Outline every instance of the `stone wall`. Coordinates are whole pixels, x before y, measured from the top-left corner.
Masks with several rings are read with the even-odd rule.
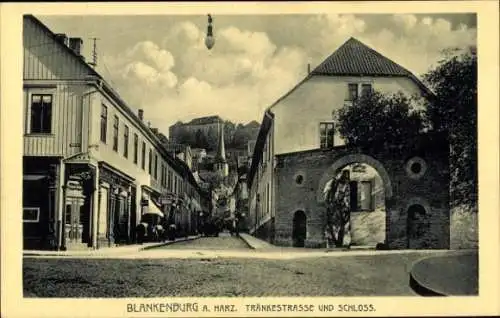
[[[257,238],[264,240],[273,244],[275,240],[275,228],[274,223],[275,219],[271,218],[260,226],[254,234]]]
[[[384,183],[386,213],[368,212],[373,214],[353,214],[353,238],[359,241],[359,245],[367,244],[372,245],[383,239],[390,249],[419,248],[450,248],[448,147],[443,139],[424,139],[409,141],[407,145],[396,147],[387,146],[378,151],[370,151],[347,147],[337,147],[331,150],[320,149],[279,155],[275,173],[276,187],[276,244],[291,246],[294,213],[299,210],[304,211],[307,217],[307,231],[306,246],[323,246],[325,241],[324,235],[326,207],[323,202],[323,191],[325,184],[345,166],[358,162],[367,164],[376,169]],[[408,220],[407,211],[413,205],[421,205],[425,210],[425,218],[422,222],[426,224],[415,239],[407,234],[414,230],[408,225],[415,224]],[[412,172],[411,168],[416,161],[420,164],[420,171]],[[385,214],[385,235],[382,234],[383,223],[381,219]]]
[[[451,210],[450,225],[450,247],[453,249],[478,249],[478,217],[477,210],[463,205],[455,207]]]

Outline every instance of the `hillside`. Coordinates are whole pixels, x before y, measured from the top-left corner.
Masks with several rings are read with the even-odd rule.
[[[176,126],[175,135],[169,137],[177,143],[190,145],[193,148],[202,148],[208,151],[216,151],[218,144],[218,132],[216,128],[210,129],[206,131],[199,129],[195,131],[185,128],[182,123],[177,123]],[[224,136],[226,149],[236,149],[243,150],[247,149],[248,141],[256,139],[260,126],[259,122],[253,121],[245,124],[235,124],[230,121],[224,121]]]

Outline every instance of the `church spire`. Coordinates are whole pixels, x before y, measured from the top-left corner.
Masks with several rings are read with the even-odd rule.
[[[216,159],[221,162],[226,162],[225,150],[224,137],[224,124],[221,120],[221,122],[219,122],[219,139],[217,155]]]

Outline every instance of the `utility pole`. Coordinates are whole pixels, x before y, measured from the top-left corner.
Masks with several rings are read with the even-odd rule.
[[[91,40],[93,40],[92,60],[93,61],[87,64],[94,66],[93,67],[95,68],[97,65],[97,47],[96,42],[100,39],[96,37],[92,37]]]

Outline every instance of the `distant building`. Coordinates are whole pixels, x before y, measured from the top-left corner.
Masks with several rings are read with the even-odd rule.
[[[208,116],[206,117],[196,118],[187,123],[178,122],[175,124],[169,127],[169,135],[170,139],[174,142],[179,142],[179,135],[182,130],[194,134],[199,130],[207,136],[210,133],[215,134],[219,134],[219,125],[224,122],[219,116]]]

